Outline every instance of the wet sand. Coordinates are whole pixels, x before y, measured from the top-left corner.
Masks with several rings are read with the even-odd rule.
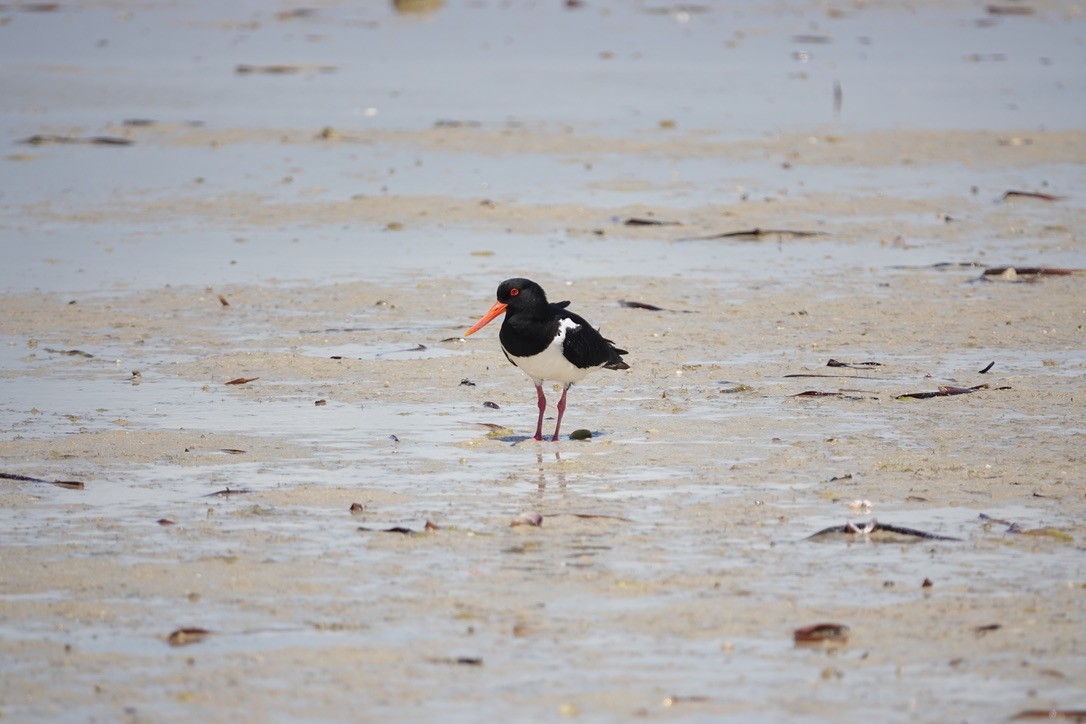
[[[976,120],[976,128],[872,128],[818,124],[751,135],[645,123],[640,131],[528,122],[414,128],[336,124],[335,135],[293,121],[128,126],[50,111],[35,124],[23,109],[5,127],[12,139],[43,131],[129,137],[132,148],[16,146],[3,162],[6,178],[34,179],[5,196],[3,231],[17,263],[1,276],[0,472],[86,484],[82,490],[0,479],[3,568],[0,572],[0,710],[9,720],[629,720],[816,721],[858,717],[894,721],[1000,721],[1024,710],[1083,709],[1086,674],[1085,375],[1086,279],[1079,275],[984,275],[986,267],[1083,268],[1085,130]],[[571,390],[564,428],[592,430],[591,441],[533,442],[534,390],[498,349],[495,326],[464,340],[461,333],[490,306],[499,280],[527,274],[629,351],[629,372],[599,371]],[[876,520],[960,541],[850,534],[807,539],[822,528]],[[848,643],[795,647],[793,630],[825,621],[850,626]],[[1077,22],[1076,5],[1038,5],[1039,22]],[[745,21],[783,35],[796,30],[776,13]],[[192,626],[212,632],[200,641],[173,647],[169,633]],[[694,240],[752,228],[815,232]],[[982,386],[971,393],[912,399],[903,394]],[[1009,190],[1044,192],[1057,198],[1002,197]],[[638,28],[650,12],[616,13]],[[99,168],[101,184],[69,180]],[[622,306],[618,300],[656,304],[661,312]],[[628,217],[682,225],[628,226]],[[510,525],[537,512],[543,525]],[[807,8],[806,24],[831,22]]]

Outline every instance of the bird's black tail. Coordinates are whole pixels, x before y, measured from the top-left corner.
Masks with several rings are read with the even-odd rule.
[[[610,347],[611,354],[609,360],[603,366],[608,369],[619,370],[629,369],[630,367],[626,362],[621,359],[621,355],[627,355],[628,351],[615,347],[612,341],[605,339]]]

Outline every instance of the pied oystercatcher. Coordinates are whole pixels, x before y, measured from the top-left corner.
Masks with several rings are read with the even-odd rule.
[[[629,369],[629,365],[620,358],[628,352],[616,347],[580,316],[566,310],[569,302],[549,303],[541,286],[525,278],[512,278],[502,282],[497,289],[497,301],[479,321],[465,332],[465,336],[473,334],[501,314],[506,313],[498,337],[506,357],[532,379],[536,389],[539,414],[534,440],[542,440],[542,425],[547,402],[542,384],[546,379],[563,384],[562,396],[557,404],[558,415],[552,440],[557,441],[566,403],[567,392],[572,384],[581,380],[591,371],[601,367],[617,370]]]

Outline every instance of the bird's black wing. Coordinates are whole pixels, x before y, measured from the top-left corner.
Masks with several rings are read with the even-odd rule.
[[[616,348],[611,341],[606,339],[582,317],[563,308],[560,312],[560,316],[577,324],[578,328],[567,332],[564,342],[565,357],[578,367],[585,368],[604,366],[610,369],[629,369],[628,365],[620,357],[628,352]]]

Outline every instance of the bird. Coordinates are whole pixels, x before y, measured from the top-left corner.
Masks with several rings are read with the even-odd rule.
[[[582,317],[567,310],[569,301],[550,303],[541,285],[526,278],[510,278],[500,283],[496,293],[497,301],[463,336],[468,336],[478,331],[501,314],[505,314],[499,333],[500,344],[507,359],[533,380],[537,394],[538,418],[534,439],[541,442],[543,420],[547,402],[542,385],[547,379],[562,384],[562,393],[557,405],[557,416],[552,441],[558,441],[569,388],[595,369],[627,370],[629,366],[621,357],[629,353],[615,346],[612,341],[605,338]]]

